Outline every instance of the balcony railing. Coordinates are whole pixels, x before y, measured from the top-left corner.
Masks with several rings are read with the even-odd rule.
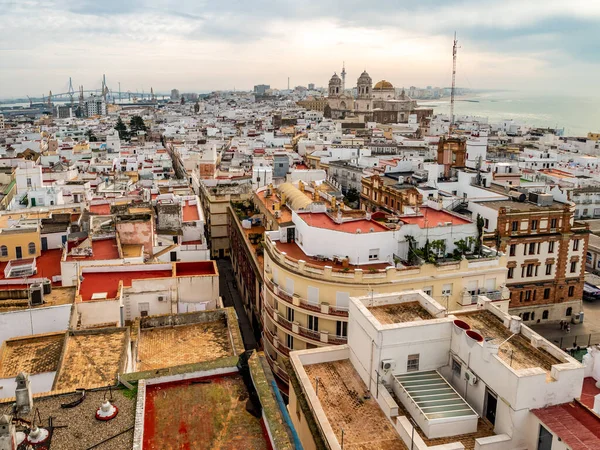
[[[288,347],[283,345],[271,330],[267,327],[265,327],[265,336],[267,336],[267,339],[272,346],[286,356],[289,357],[289,352],[293,350],[289,348]]]
[[[265,310],[271,319],[277,324],[289,331],[293,335],[297,335],[321,344],[321,345],[328,344],[343,344],[347,343],[347,336],[337,336],[325,331],[318,331],[307,328],[301,325],[297,322],[291,322],[280,313],[273,308],[268,302],[264,302]],[[265,327],[266,330],[269,327]]]
[[[289,378],[286,372],[280,368],[278,364],[276,362],[271,356],[268,351],[264,352],[267,357],[268,358],[266,358],[270,366],[273,373],[286,383],[290,382],[289,381]]]
[[[348,317],[348,308],[333,306],[326,303],[314,304],[307,301],[296,295],[292,295],[268,278],[265,278],[265,283],[271,292],[280,299],[291,305],[299,307],[308,311],[337,316],[342,317]]]

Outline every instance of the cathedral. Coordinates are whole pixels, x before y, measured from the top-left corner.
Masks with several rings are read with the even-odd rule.
[[[418,108],[417,102],[413,100],[402,90],[401,94],[397,95],[396,90],[392,84],[384,79],[373,85],[372,79],[366,71],[359,76],[356,87],[356,97],[347,92],[345,86],[345,68],[342,69],[341,78],[335,72],[329,82],[327,102],[324,112],[325,116],[337,119],[354,117],[363,122],[374,122],[386,124],[391,123],[406,123],[410,114],[417,114],[418,121],[432,113],[431,109]]]

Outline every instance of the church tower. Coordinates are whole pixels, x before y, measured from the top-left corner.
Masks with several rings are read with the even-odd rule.
[[[342,81],[339,76],[335,73],[334,73],[329,82],[329,97],[339,97],[342,92]]]
[[[355,102],[355,113],[364,121],[368,121],[372,115],[372,80],[368,73],[364,71],[357,80],[357,98]]]
[[[345,92],[346,88],[345,79],[346,79],[345,62],[343,62],[343,68],[341,72],[342,86],[342,92]]]

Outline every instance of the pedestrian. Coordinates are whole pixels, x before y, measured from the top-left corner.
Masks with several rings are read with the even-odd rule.
[[[568,324],[567,323],[566,328],[567,333],[570,333],[570,325]]]
[[[563,330],[564,328],[564,320],[561,320],[560,323],[560,329]]]

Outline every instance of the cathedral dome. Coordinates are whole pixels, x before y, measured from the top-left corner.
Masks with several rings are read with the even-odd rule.
[[[340,85],[341,87],[342,82],[341,78],[335,73],[334,74],[329,81],[329,85]]]
[[[394,89],[393,85],[389,82],[385,80],[382,80],[377,83],[376,84],[374,87],[375,90],[383,90]]]

